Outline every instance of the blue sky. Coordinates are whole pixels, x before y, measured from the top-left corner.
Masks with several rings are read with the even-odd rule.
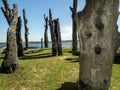
[[[46,14],[48,17],[49,13],[49,8],[53,9],[52,10],[53,19],[54,18],[59,18],[60,20],[60,24],[62,40],[71,40],[72,38],[72,25],[71,12],[69,8],[69,7],[73,5],[73,0],[34,0],[36,1],[30,0],[8,0],[10,6],[12,9],[12,4],[17,3],[18,5],[19,10],[18,13],[19,11],[19,16],[21,16],[22,18],[23,19],[23,18],[22,9],[26,9],[26,15],[28,20],[29,36],[29,41],[40,41],[40,40],[44,35],[44,28],[45,30],[44,25],[45,23],[43,15]],[[6,35],[8,27],[7,21],[6,20],[1,10],[0,11],[0,42],[6,41]],[[85,4],[85,0],[77,0],[79,1],[78,4],[78,11],[80,11],[84,8]],[[24,42],[24,27],[23,20],[22,21],[22,38]],[[0,0],[0,7],[4,6],[2,2],[2,0]],[[50,32],[48,32],[49,40],[50,38]]]
[[[44,35],[44,26],[45,22],[43,16],[44,14],[49,15],[49,8],[53,9],[52,10],[53,18],[59,18],[60,20],[60,26],[61,30],[62,40],[69,40],[73,37],[71,36],[72,34],[72,27],[71,12],[68,7],[73,5],[73,0],[34,0],[36,1],[30,0],[8,0],[10,6],[12,9],[12,4],[17,3],[18,5],[19,10],[18,13],[19,11],[19,16],[21,16],[22,18],[23,19],[22,10],[22,9],[26,9],[26,15],[28,20],[29,36],[29,41],[40,41],[40,40]],[[0,13],[0,42],[6,41],[6,35],[8,27],[7,21],[6,20],[1,10]],[[82,2],[79,2],[79,4],[78,9],[82,9],[83,8],[85,4],[85,0],[82,0]],[[23,21],[22,19],[22,38],[24,42],[24,26]],[[2,0],[0,0],[0,7],[4,6],[3,5]],[[50,39],[50,35],[48,31],[49,40]]]

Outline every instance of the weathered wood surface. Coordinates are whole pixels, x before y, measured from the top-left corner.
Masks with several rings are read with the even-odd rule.
[[[117,26],[117,21],[119,13],[118,12],[119,0],[87,0],[85,8],[80,12],[78,12],[77,17],[77,21],[80,43],[81,43],[80,48],[81,52],[80,59],[80,79],[79,77],[80,90],[108,90],[110,84],[112,72],[112,65],[114,61],[115,53],[118,48],[120,45],[120,34],[118,33]]]
[[[58,54],[58,55],[62,55],[62,47],[61,40],[62,42],[61,38],[60,27],[59,19],[58,18],[53,20],[52,19],[52,13],[50,8],[49,13],[49,22],[51,35],[52,43],[52,55],[55,56]]]
[[[2,63],[2,72],[5,73],[11,73],[15,71],[18,66],[18,62],[17,51],[18,53],[17,49],[16,36],[16,32],[18,20],[18,8],[17,4],[13,4],[12,15],[13,15],[11,20],[10,23],[8,19],[8,21],[10,24],[10,25],[7,32],[7,45],[6,49],[5,56]],[[6,2],[4,10],[5,11],[9,10],[7,9],[12,10],[8,8],[9,4],[8,6],[7,0],[3,0],[4,4]]]
[[[62,55],[62,45],[61,40],[62,42],[61,37],[60,28],[59,19],[58,18],[54,20],[53,19],[54,25],[54,31],[57,45],[57,53],[58,55]]]
[[[51,36],[52,44],[52,55],[55,56],[57,55],[57,43],[55,34],[54,29],[54,23],[52,19],[52,13],[50,8],[49,10],[49,23]]]
[[[22,44],[21,31],[21,22],[22,24],[21,19],[22,18],[18,17],[18,21],[16,31],[16,40],[18,47],[18,56],[23,56]],[[10,24],[11,23],[14,16],[13,17],[13,13],[12,9],[10,9],[9,5],[7,0],[2,0],[4,5],[4,9],[2,6],[1,9],[8,23],[9,26]]]

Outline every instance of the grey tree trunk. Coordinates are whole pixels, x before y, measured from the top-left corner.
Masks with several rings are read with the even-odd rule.
[[[41,48],[43,48],[43,38],[41,38]]]
[[[117,21],[119,13],[118,12],[119,0],[86,0],[86,5],[83,11],[82,12],[78,12],[77,17],[77,22],[79,33],[79,37],[81,45],[80,50],[81,50],[80,61],[80,78],[79,80],[80,90],[108,90],[110,84],[112,72],[112,66],[114,59],[116,49],[119,47],[120,43],[120,35],[117,30]]]
[[[62,50],[61,37],[60,28],[59,19],[58,18],[53,20],[52,21],[52,16],[51,9],[49,9],[49,22],[51,35],[52,43],[52,55],[55,56],[58,54],[58,55],[62,55]]]
[[[18,20],[16,32],[17,43],[18,47],[17,45],[18,49],[18,56],[23,56],[23,51],[21,39],[21,22],[19,17],[18,16]],[[7,0],[2,0],[4,4],[5,8],[1,7],[1,11],[2,10],[5,17],[9,25],[10,25],[11,21],[12,23],[13,14],[12,9],[9,8],[9,5]],[[20,36],[17,36],[18,35]]]
[[[77,24],[76,20],[77,12],[77,6],[78,0],[73,0],[73,9],[71,6],[70,9],[72,13],[72,51],[77,51]]]
[[[62,50],[61,37],[60,28],[59,19],[58,18],[53,21],[54,23],[54,30],[57,44],[57,49],[58,55],[62,55]]]
[[[55,56],[57,55],[57,45],[56,38],[54,30],[54,23],[52,19],[52,13],[50,8],[49,10],[49,20],[50,30],[52,43],[52,55]]]
[[[18,66],[18,62],[17,51],[16,36],[16,31],[18,19],[18,9],[17,4],[14,4],[13,7],[14,7],[13,10],[13,16],[11,20],[12,20],[10,23],[10,25],[7,32],[7,44],[6,51],[4,59],[2,63],[2,72],[5,73],[11,73],[15,71]],[[4,9],[5,11],[5,8]]]
[[[47,16],[46,18],[44,14],[45,25],[45,29],[44,38],[44,44],[46,49],[48,46],[48,33],[47,35],[48,27],[48,18]]]
[[[27,22],[28,22],[26,16],[25,9],[23,9],[23,17],[24,21],[25,33],[25,45],[27,50],[29,46],[28,37],[28,33],[29,35],[28,31]]]
[[[21,26],[22,22],[21,17],[18,17],[18,20],[16,32],[16,37],[18,50],[18,57],[23,56],[23,49],[22,44],[21,31]]]

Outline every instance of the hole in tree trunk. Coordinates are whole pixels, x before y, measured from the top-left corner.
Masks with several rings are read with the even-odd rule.
[[[97,30],[102,30],[104,27],[104,25],[101,20],[100,17],[97,17],[95,21],[95,27],[99,29]]]
[[[85,34],[87,38],[90,38],[92,35],[92,33],[88,31],[86,31]]]
[[[102,49],[98,44],[94,49],[95,53],[99,55],[101,53]]]
[[[104,81],[105,86],[108,82],[108,80],[104,80]]]

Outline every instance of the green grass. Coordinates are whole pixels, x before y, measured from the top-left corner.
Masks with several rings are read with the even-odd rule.
[[[61,88],[61,84],[68,83],[68,82],[72,82],[72,83],[77,81],[78,79],[78,70],[79,64],[75,62],[78,58],[77,56],[72,56],[71,53],[67,53],[71,50],[69,49],[64,49],[64,54],[62,56],[58,56],[52,57],[50,49],[45,49],[41,52],[30,54],[24,54],[26,55],[22,57],[21,56],[19,61],[20,67],[15,73],[11,74],[0,74],[0,90],[55,90]],[[70,61],[64,60],[66,58],[71,58],[74,59]]]
[[[31,54],[26,54],[22,57],[20,57],[19,64],[20,64],[20,68],[14,73],[10,74],[0,74],[0,90],[77,90],[76,87],[77,87],[76,83],[79,77],[79,63],[77,62],[79,57],[77,56],[73,56],[70,52],[69,54],[70,49],[66,48],[63,49],[63,55],[61,56],[57,56],[53,57],[51,54],[51,51],[48,47],[47,49],[43,49],[43,51]],[[120,90],[120,65],[118,64],[114,64],[113,67],[113,71],[110,89],[108,90]],[[0,58],[0,65],[2,61],[2,58]],[[2,56],[0,55],[0,57],[4,57]]]

